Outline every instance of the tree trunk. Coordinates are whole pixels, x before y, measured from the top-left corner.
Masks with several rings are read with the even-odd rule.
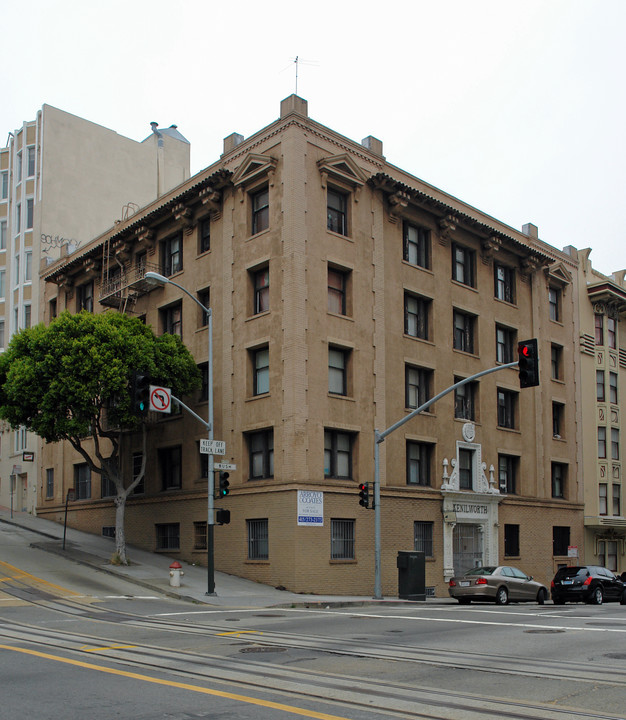
[[[124,492],[118,494],[115,499],[116,515],[116,523],[115,538],[117,562],[123,565],[128,565],[128,561],[126,555],[126,546],[124,521],[125,511],[125,505],[127,494],[128,493]]]

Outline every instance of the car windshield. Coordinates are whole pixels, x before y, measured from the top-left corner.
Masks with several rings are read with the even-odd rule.
[[[566,577],[573,577],[580,573],[585,574],[587,573],[587,568],[574,566],[575,567],[566,567],[559,569],[557,573],[557,577],[561,578]]]
[[[465,575],[492,575],[496,569],[494,565],[489,567],[477,567],[470,570],[465,573]]]

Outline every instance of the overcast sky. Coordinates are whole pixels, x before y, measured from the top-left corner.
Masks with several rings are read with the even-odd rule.
[[[308,101],[309,116],[357,142],[371,134],[383,141],[386,160],[514,227],[530,222],[538,226],[541,239],[556,247],[591,247],[594,267],[607,274],[626,267],[626,212],[623,206],[626,174],[625,120],[626,104],[626,0],[397,0],[393,2],[343,0],[308,2],[232,0],[103,0],[98,3],[70,0],[0,0],[2,90],[0,96],[0,142],[47,103],[140,141],[149,136],[151,120],[166,127],[174,123],[191,144],[192,173],[218,160],[224,137],[234,132],[249,136],[278,118],[280,101],[297,90],[295,57],[299,57],[297,93]]]

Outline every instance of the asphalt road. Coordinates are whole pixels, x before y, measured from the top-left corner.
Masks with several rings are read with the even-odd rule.
[[[203,606],[156,595],[130,583],[30,547],[29,532],[0,525],[0,719],[41,717],[53,720],[132,718],[140,720],[209,718],[258,720],[299,717],[329,720],[371,720],[381,718],[485,719],[626,718],[626,607],[618,605],[479,605],[463,606],[446,603],[329,608],[279,607],[246,610]]]

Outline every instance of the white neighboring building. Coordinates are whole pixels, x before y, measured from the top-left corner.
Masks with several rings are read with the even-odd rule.
[[[88,242],[134,212],[190,177],[190,144],[173,125],[161,130],[156,123],[151,123],[152,131],[142,143],[125,137],[111,130],[48,105],[44,105],[34,121],[26,121],[9,135],[6,147],[0,149],[0,352],[4,350],[15,332],[39,321],[39,268]],[[7,427],[0,427],[0,505],[20,511],[35,512],[37,478],[41,477],[36,437],[23,431],[13,432]],[[24,452],[34,453],[34,461],[24,460]],[[94,298],[83,298],[86,308]],[[11,475],[15,478],[11,490]]]

